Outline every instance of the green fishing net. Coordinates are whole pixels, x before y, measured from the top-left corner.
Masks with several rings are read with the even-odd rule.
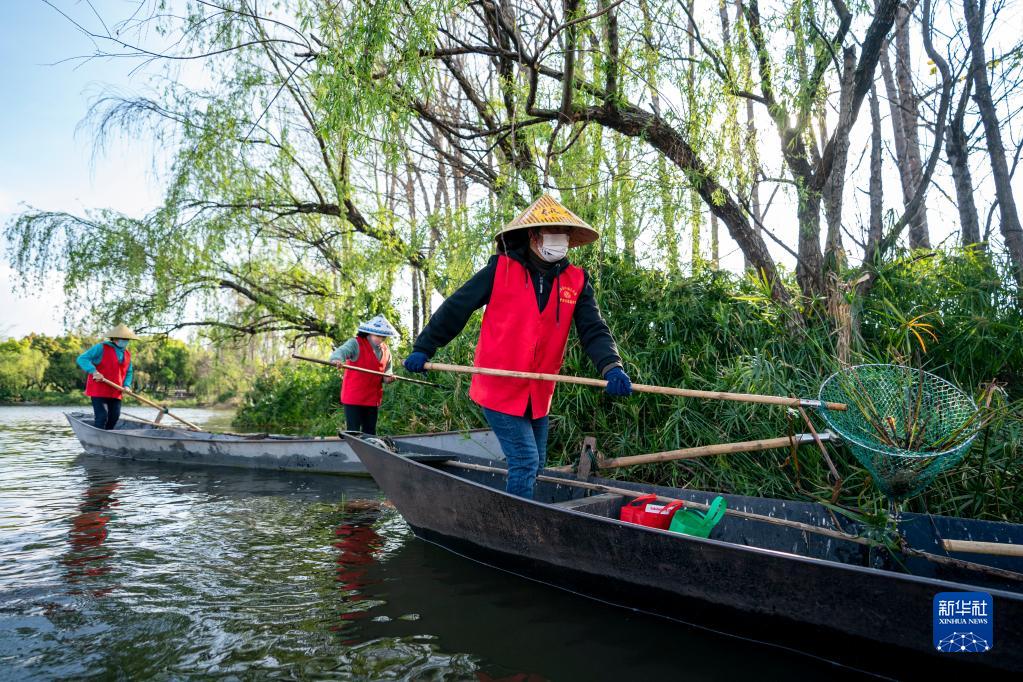
[[[821,413],[833,431],[844,439],[859,462],[867,469],[882,492],[892,500],[901,501],[918,494],[940,473],[959,462],[968,450],[980,427],[979,413],[972,398],[954,385],[928,372],[899,365],[868,364],[851,367],[832,375],[822,385],[819,397],[821,401],[847,403],[848,411],[821,409]]]

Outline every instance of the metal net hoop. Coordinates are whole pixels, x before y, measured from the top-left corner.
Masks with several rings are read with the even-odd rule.
[[[868,470],[883,493],[892,499],[901,500],[919,493],[940,473],[959,462],[972,444],[980,428],[977,406],[971,397],[953,384],[929,372],[900,365],[863,364],[834,373],[820,386],[819,399],[823,402],[840,402],[849,405],[846,411],[821,409],[821,414],[830,427],[847,442],[853,455]]]

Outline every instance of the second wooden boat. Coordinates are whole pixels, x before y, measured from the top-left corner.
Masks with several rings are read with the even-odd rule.
[[[367,474],[366,470],[349,445],[338,437],[321,438],[265,434],[233,435],[154,426],[145,422],[122,419],[113,431],[94,427],[92,415],[84,413],[64,413],[86,454],[125,458],[139,461],[164,462],[203,466],[209,465],[333,474]],[[427,446],[479,457],[492,461],[503,458],[498,441],[491,430],[475,430],[399,436],[394,439],[408,447]]]

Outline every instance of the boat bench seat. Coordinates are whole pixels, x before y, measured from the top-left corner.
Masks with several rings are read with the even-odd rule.
[[[552,506],[600,516],[616,517],[624,501],[624,496],[617,494],[605,493],[554,503]]]

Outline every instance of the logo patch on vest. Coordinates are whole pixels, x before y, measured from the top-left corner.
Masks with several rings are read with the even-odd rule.
[[[561,303],[575,304],[577,302],[578,294],[577,290],[568,286],[560,286],[559,291],[559,299]]]

